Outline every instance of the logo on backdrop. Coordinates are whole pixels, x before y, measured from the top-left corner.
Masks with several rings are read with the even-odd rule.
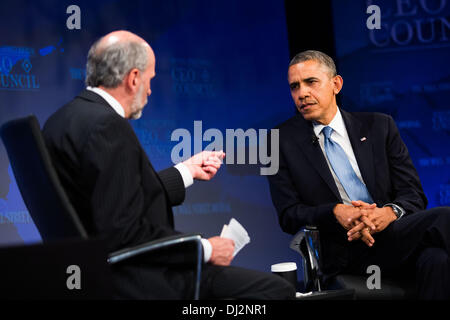
[[[448,0],[421,0],[417,1],[407,0],[396,0],[394,1],[376,1],[382,5],[370,5],[367,9],[367,13],[373,13],[367,19],[366,24],[370,43],[376,47],[382,49],[413,49],[433,48],[449,46],[450,30],[450,5]],[[374,1],[366,1],[370,4]]]
[[[37,76],[32,71],[32,66],[31,59],[35,54],[34,48],[22,47],[18,47],[4,46],[0,48],[0,90],[25,91],[34,91],[40,88],[39,82]]]
[[[203,59],[195,59],[171,58],[171,76],[173,83],[173,91],[177,97],[200,98],[212,98],[216,96],[216,88],[213,80],[212,63],[211,61]]]
[[[34,48],[26,47],[0,46],[0,90],[19,91],[36,91],[40,89],[40,85],[38,77],[33,71],[32,59],[36,56],[50,56],[54,52],[58,52],[63,53],[65,49],[61,47],[63,40],[61,36],[56,45],[51,45],[38,49],[38,55],[36,53]]]
[[[71,77],[72,80],[80,80],[84,82],[84,81],[86,77],[86,69],[84,68],[70,68],[69,70]]]
[[[433,131],[450,131],[450,111],[434,111],[432,115],[433,127]]]
[[[218,202],[198,202],[190,203],[186,202],[176,207],[173,207],[173,211],[175,215],[186,215],[199,214],[197,215],[205,214],[209,215],[214,214],[231,214],[233,211],[231,207],[231,203],[227,202],[220,201]]]

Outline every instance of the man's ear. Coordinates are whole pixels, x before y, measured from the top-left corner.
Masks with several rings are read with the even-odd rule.
[[[133,68],[128,74],[125,79],[127,90],[134,93],[138,90],[140,82],[140,72],[137,68]]]
[[[343,86],[343,79],[340,75],[336,75],[333,79],[334,88],[333,90],[335,95],[337,95],[341,90]]]

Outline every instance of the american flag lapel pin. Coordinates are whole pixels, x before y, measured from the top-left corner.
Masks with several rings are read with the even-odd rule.
[[[359,140],[362,142],[366,141],[367,140],[366,137],[363,137]]]

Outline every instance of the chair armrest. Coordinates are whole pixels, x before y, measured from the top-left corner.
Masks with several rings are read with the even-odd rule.
[[[321,291],[321,280],[322,276],[321,269],[321,264],[320,233],[316,226],[307,226],[301,229],[293,238],[290,244],[290,248],[299,253],[302,257],[304,280],[306,291]]]
[[[114,264],[121,261],[149,252],[168,247],[171,247],[189,242],[193,242],[197,243],[197,253],[200,257],[202,261],[203,248],[201,242],[201,236],[197,234],[181,234],[178,235],[167,237],[162,238],[135,246],[122,249],[109,254],[108,259],[108,264]]]
[[[196,251],[195,262],[195,280],[194,299],[199,300],[201,272],[201,268],[203,260],[203,247],[201,241],[201,236],[197,234],[181,234],[163,238],[141,244],[133,247],[125,248],[109,254],[107,261],[110,264],[115,264],[122,261],[154,251],[165,248],[173,247],[191,242],[195,244]]]

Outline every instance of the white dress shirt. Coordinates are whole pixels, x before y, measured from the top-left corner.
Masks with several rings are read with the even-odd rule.
[[[350,163],[358,178],[365,184],[363,180],[362,176],[355,157],[348,134],[339,107],[335,116],[332,121],[327,125],[333,129],[331,136],[331,139],[340,145],[344,151]],[[351,205],[351,201],[350,199],[335,173],[327,157],[324,146],[324,134],[321,130],[326,126],[319,123],[313,122],[313,129],[315,134],[319,140],[319,144],[324,154],[328,165],[339,192],[344,204]]]
[[[125,119],[125,111],[121,105],[114,97],[104,90],[100,88],[96,87],[92,87],[88,86],[86,89],[96,93],[104,99],[105,99],[108,104],[121,116]],[[175,167],[180,173],[182,177],[185,188],[186,188],[192,185],[194,181],[192,175],[187,167],[182,163],[178,163]],[[211,256],[212,252],[212,247],[210,243],[207,239],[201,238],[202,242],[204,254],[204,261],[208,262]]]
[[[340,145],[344,151],[351,165],[357,176],[365,186],[365,183],[363,179],[357,162],[351,144],[339,107],[335,116],[332,121],[328,124],[333,130],[331,135],[331,139]],[[325,138],[322,129],[326,126],[319,123],[313,122],[313,129],[315,134],[319,140],[319,144],[322,150],[339,192],[344,204],[351,205],[351,201],[345,190],[334,172],[325,152],[324,143]],[[406,213],[404,209],[396,204],[392,203],[383,204],[383,207],[389,206],[397,208],[400,212],[399,219]]]

